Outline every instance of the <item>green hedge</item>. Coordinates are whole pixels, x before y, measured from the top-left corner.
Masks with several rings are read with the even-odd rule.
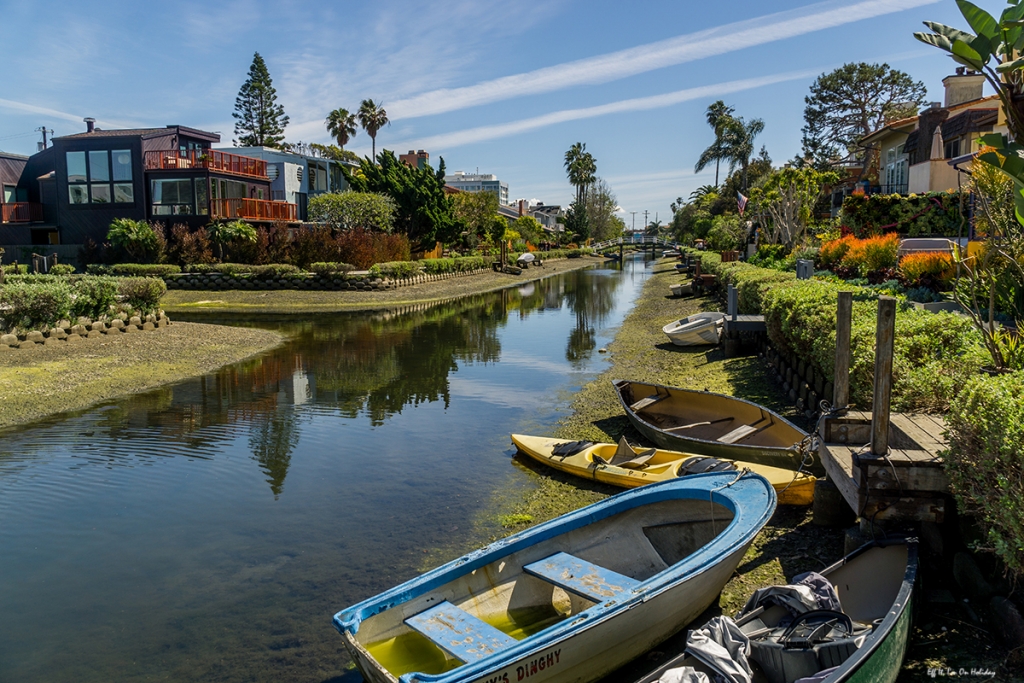
[[[119,311],[149,313],[155,311],[166,288],[163,280],[156,278],[118,278],[107,276],[75,275],[69,276],[41,275],[16,275],[7,277],[0,289],[0,324],[6,330],[33,330],[51,326],[61,319],[73,319],[82,316],[93,319]]]
[[[769,268],[763,268],[737,261],[723,263],[719,254],[705,252],[701,253],[701,267],[703,272],[716,274],[723,287],[732,284],[737,288],[739,314],[760,314],[762,306],[761,302],[762,292],[780,283],[795,281],[796,277],[795,272],[777,270]]]
[[[339,262],[319,262],[310,264],[309,271],[321,275],[330,275],[345,274],[354,270],[354,266],[350,264]]]
[[[1024,481],[1024,458],[1021,454],[1021,446],[1024,442],[1024,374],[1015,373],[996,377],[976,377],[969,381],[954,401],[947,417],[949,448],[944,455],[947,473],[960,510],[977,515],[987,532],[989,545],[1016,575],[1024,574]]]
[[[395,262],[382,263],[373,265],[369,270],[370,274],[375,277],[383,277],[393,279],[397,279],[408,278],[420,274],[422,271],[421,262],[411,261],[399,261]]]
[[[145,264],[124,263],[112,265],[90,264],[86,266],[87,273],[94,275],[131,276],[138,277],[161,277],[181,272],[181,267],[171,264]]]
[[[852,230],[855,236],[863,237],[882,232],[897,232],[914,237],[967,235],[967,226],[962,224],[960,209],[960,195],[956,192],[936,192],[927,194],[897,195],[849,195],[844,199],[840,220],[842,224]]]
[[[762,308],[770,340],[780,352],[790,353],[811,363],[825,378],[834,376],[835,332],[838,291],[854,291],[851,342],[851,373],[850,399],[853,406],[870,407],[872,397],[877,307],[877,294],[864,288],[812,280],[778,283],[761,290]],[[968,379],[976,375],[987,360],[980,336],[968,318],[947,313],[933,314],[904,305],[897,312],[893,372],[892,407],[898,411],[943,411]]]
[[[421,265],[424,272],[430,274],[438,274],[462,272],[469,272],[475,270],[486,268],[489,262],[483,257],[479,256],[469,256],[465,257],[430,259],[424,259],[417,262]]]

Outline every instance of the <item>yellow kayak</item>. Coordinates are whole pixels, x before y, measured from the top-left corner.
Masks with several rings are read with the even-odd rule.
[[[779,504],[794,505],[810,505],[813,500],[815,477],[809,474],[753,463],[718,459],[687,453],[656,449],[640,449],[630,446],[623,438],[619,444],[605,443],[575,442],[563,439],[512,434],[511,439],[519,451],[542,463],[564,472],[619,487],[631,488],[701,472],[746,469],[761,475],[769,481],[777,492]]]

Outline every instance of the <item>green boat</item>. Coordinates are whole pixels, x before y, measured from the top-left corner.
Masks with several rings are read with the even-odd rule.
[[[790,683],[808,676],[817,683],[892,683],[897,680],[908,644],[913,607],[913,594],[918,566],[917,539],[901,539],[868,543],[820,573],[834,588],[842,610],[817,610],[805,613],[806,619],[791,616],[791,612],[771,600],[754,611],[748,603],[734,623],[749,638],[747,666],[752,672],[752,683]],[[723,675],[723,664],[707,657],[698,646],[683,652],[640,679],[636,683],[655,683],[670,670],[689,667],[708,676],[712,680]],[[786,627],[779,626],[780,620],[787,617],[792,620]],[[687,641],[699,642],[692,630]],[[725,669],[737,660],[724,659]],[[676,679],[679,672],[674,672],[665,679]]]
[[[613,385],[625,413],[638,432],[660,448],[793,470],[802,470],[819,477],[825,472],[816,454],[811,451],[806,433],[779,415],[755,403],[727,395],[627,380],[614,380]]]

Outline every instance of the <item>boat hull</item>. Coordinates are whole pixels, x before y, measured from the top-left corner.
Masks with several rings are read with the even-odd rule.
[[[445,683],[484,682],[585,683],[616,669],[682,629],[714,601],[754,538],[775,510],[776,496],[770,484],[759,475],[732,472],[696,475],[628,491],[492,544],[336,614],[333,620],[362,676],[373,683]],[[388,668],[374,656],[382,636],[392,643],[411,627],[427,635],[415,625],[436,607],[454,611],[456,622],[470,624],[470,631],[451,631],[451,624],[442,622],[441,637],[428,637],[437,646],[449,650],[448,664],[426,674],[419,668]],[[575,604],[561,619],[512,639],[510,630],[494,639],[477,619],[486,619],[496,603],[511,611],[514,600],[526,605],[536,595],[552,596],[564,580],[575,581]],[[597,564],[586,570],[564,575],[556,558],[564,555],[573,561]],[[606,597],[580,598],[595,586],[607,587],[606,576],[618,583]],[[551,575],[536,567],[550,565],[558,570]]]
[[[725,395],[625,380],[613,380],[618,398],[627,417],[636,430],[651,442],[664,449],[682,451],[724,459],[755,463],[791,470],[802,470],[821,477],[825,471],[815,453],[803,453],[797,448],[807,434],[777,414],[749,401]],[[747,414],[754,415],[747,420],[767,419],[771,421],[775,443],[765,444],[768,435],[762,435],[761,443],[726,443],[718,440],[720,436],[701,429],[686,430],[693,435],[686,435],[665,424],[671,416],[677,423],[695,423],[734,415],[739,418]],[[667,395],[670,403],[662,406],[659,413],[639,411],[633,408],[637,400],[660,393]],[[738,418],[733,424],[742,424],[743,420]]]
[[[673,344],[680,346],[716,345],[720,342],[721,334],[724,323],[725,315],[721,313],[708,312],[695,314],[668,324],[663,327],[663,331]]]
[[[595,455],[610,463],[616,448],[615,444],[597,444],[570,456],[563,457],[553,454],[554,447],[566,440],[551,438],[512,434],[511,439],[521,453],[554,469],[576,476],[623,488],[633,488],[662,481],[678,478],[680,468],[685,460],[691,458],[693,454],[660,449],[645,468],[625,468],[595,461]],[[785,469],[752,463],[736,462],[737,469],[747,468],[768,480],[776,491],[779,505],[810,505],[813,501],[814,485],[816,480],[814,476]]]

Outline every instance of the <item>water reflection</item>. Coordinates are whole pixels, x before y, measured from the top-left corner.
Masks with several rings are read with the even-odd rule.
[[[501,292],[390,312],[249,323],[281,330],[291,338],[282,348],[209,375],[89,410],[6,431],[0,445],[0,680],[142,681],[161,676],[170,680],[327,680],[343,672],[346,660],[328,622],[330,612],[397,583],[422,570],[423,549],[477,542],[469,521],[497,490],[525,486],[528,480],[508,463],[508,432],[547,429],[564,413],[566,392],[598,371],[592,350],[609,339],[642,282],[605,269],[566,274]]]

